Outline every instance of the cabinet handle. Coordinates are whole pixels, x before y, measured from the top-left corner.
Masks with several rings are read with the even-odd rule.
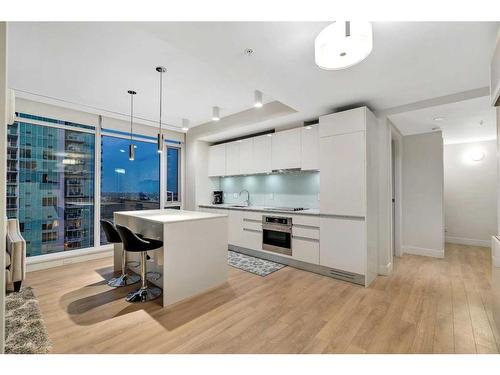
[[[247,228],[243,228],[243,231],[246,231],[258,233],[262,233],[262,231],[251,229]]]
[[[302,240],[312,242],[319,243],[319,240],[318,239],[314,239],[305,237],[297,236],[293,236],[291,237],[295,239]]]

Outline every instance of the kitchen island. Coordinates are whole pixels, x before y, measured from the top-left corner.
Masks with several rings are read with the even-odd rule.
[[[154,210],[114,212],[115,223],[129,227],[133,231],[146,237],[163,241],[164,246],[158,250],[147,252],[151,259],[147,263],[147,270],[149,274],[148,281],[163,289],[163,307],[169,306],[214,288],[226,282],[228,269],[227,260],[228,243],[227,224],[227,215],[170,209]],[[140,253],[134,253],[128,252],[128,268],[136,273],[140,269],[137,265],[140,259]],[[118,272],[121,268],[122,244],[114,244],[114,269]]]

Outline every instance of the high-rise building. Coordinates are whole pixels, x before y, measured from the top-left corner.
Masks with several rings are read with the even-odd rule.
[[[26,122],[19,121],[8,127],[8,160],[7,197],[8,217],[18,217],[20,224],[20,228],[27,245],[27,255],[31,256],[89,247],[94,245],[94,142],[95,134],[51,126],[37,125]]]

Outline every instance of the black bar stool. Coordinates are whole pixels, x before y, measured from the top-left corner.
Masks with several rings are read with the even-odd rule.
[[[112,287],[121,287],[134,284],[140,281],[140,276],[136,274],[129,275],[126,270],[127,262],[127,257],[126,252],[127,251],[123,250],[122,255],[122,263],[121,276],[113,278],[108,281],[108,285]],[[107,220],[100,220],[101,226],[107,239],[108,243],[123,243],[118,232],[116,229],[114,224]]]
[[[141,288],[134,292],[128,294],[125,301],[132,302],[145,302],[153,300],[157,298],[161,295],[162,291],[161,289],[155,286],[149,286],[146,277],[146,269],[147,251],[158,249],[163,246],[163,242],[158,240],[138,237],[136,234],[127,227],[117,224],[116,227],[122,242],[125,251],[134,252],[141,252],[141,274],[142,284]]]

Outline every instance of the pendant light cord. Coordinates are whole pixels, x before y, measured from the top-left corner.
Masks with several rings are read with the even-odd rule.
[[[161,136],[162,126],[162,86],[163,88],[162,81],[163,71],[160,71],[160,98],[159,113],[160,117],[159,126],[159,132]]]
[[[131,107],[130,124],[130,140],[132,143],[132,136],[133,128],[132,130],[133,122],[133,94],[131,94]]]

